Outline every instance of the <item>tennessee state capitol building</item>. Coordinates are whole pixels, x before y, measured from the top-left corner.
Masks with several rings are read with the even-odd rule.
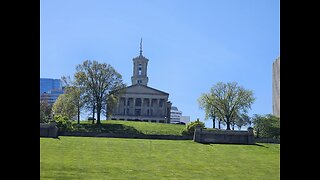
[[[141,38],[140,47],[140,56],[133,58],[133,76],[131,77],[132,85],[125,88],[125,90],[120,99],[113,112],[114,112],[110,119],[114,120],[137,121],[151,122],[164,123],[170,123],[170,111],[172,103],[168,100],[169,94],[165,92],[156,89],[148,86],[148,80],[147,71],[148,59],[142,55],[142,40]]]

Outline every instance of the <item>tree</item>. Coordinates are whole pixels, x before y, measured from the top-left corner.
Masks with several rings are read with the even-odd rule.
[[[253,119],[252,117],[253,121],[254,127],[253,127],[257,137],[268,138],[280,138],[280,118],[275,116],[271,114],[263,115],[254,114]]]
[[[249,116],[247,114],[243,113],[241,114],[235,119],[235,123],[240,131],[241,129],[242,126],[247,126],[245,125],[251,124],[251,120]]]
[[[209,96],[206,94],[202,96],[198,99],[198,103],[200,108],[205,110],[205,120],[210,119],[212,119],[213,123],[213,128],[215,128],[215,122],[218,117],[217,118],[218,114],[217,111],[214,107],[210,105],[210,100],[211,102],[210,96]],[[219,130],[220,128],[220,123],[219,125]]]
[[[81,87],[82,91],[87,98],[84,99],[90,99],[94,102],[85,102],[90,103],[95,105],[96,110],[97,114],[97,124],[101,124],[100,120],[100,116],[102,112],[102,109],[106,107],[108,97],[112,91],[123,88],[125,86],[122,81],[122,77],[111,65],[104,63],[99,63],[95,61],[86,60],[81,64],[76,67],[75,81],[78,86]]]
[[[105,108],[103,109],[106,115],[107,120],[113,113],[114,109],[114,108],[119,101],[120,98],[122,93],[124,92],[124,86],[119,86],[118,88],[110,92],[108,96],[107,97],[107,104],[105,104]]]
[[[77,119],[79,125],[80,123],[80,111],[83,107],[84,103],[82,95],[83,94],[80,87],[77,87],[75,82],[71,80],[70,76],[66,77],[67,76],[64,76],[61,78],[65,85],[65,93],[68,94],[69,97],[71,102],[74,103],[77,109]]]
[[[227,130],[230,130],[230,126],[235,120],[237,113],[247,113],[248,109],[251,109],[251,106],[255,99],[253,96],[253,91],[245,89],[237,84],[236,82],[228,83],[227,84],[219,82],[212,87],[210,93],[203,94],[200,98],[205,99],[203,107],[208,106],[216,110],[216,115],[227,124]]]
[[[60,115],[68,118],[69,120],[76,116],[78,111],[77,108],[77,104],[75,104],[73,98],[71,94],[65,93],[66,94],[61,94],[53,105],[53,111],[55,114],[56,115]]]
[[[71,102],[76,106],[77,114],[77,119],[79,125],[80,123],[80,111],[83,105],[83,102],[81,100],[81,92],[80,88],[78,88],[74,86],[68,86],[70,87],[66,87],[66,93],[69,97]]]
[[[52,107],[47,101],[40,101],[40,123],[48,123],[51,117]]]
[[[218,118],[218,129],[221,129],[221,124],[224,125],[225,125],[225,123],[223,119],[224,118],[219,118],[218,116],[217,120]]]

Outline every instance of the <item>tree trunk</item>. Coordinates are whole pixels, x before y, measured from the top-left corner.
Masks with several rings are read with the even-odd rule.
[[[228,121],[226,121],[227,129],[228,130],[230,130],[230,120],[227,116],[226,120]]]
[[[215,120],[213,118],[213,128],[215,128]]]
[[[100,119],[101,109],[101,105],[99,104],[97,104],[97,124],[101,124]]]
[[[77,108],[78,106],[78,124],[80,124],[80,105],[78,104]]]
[[[238,129],[241,130],[241,127],[243,126],[238,126]]]
[[[221,129],[221,123],[220,119],[218,123],[219,129]]]
[[[234,130],[234,126],[236,125],[232,124],[232,130]]]
[[[105,108],[106,110],[106,120],[110,119],[109,118],[109,116],[112,116],[112,111],[110,109],[109,105],[107,104]],[[109,108],[109,109],[108,110],[108,108]]]
[[[95,105],[93,105],[93,111],[92,120],[92,124],[94,124],[95,112]]]
[[[215,118],[211,119],[213,120],[213,128],[215,128]]]

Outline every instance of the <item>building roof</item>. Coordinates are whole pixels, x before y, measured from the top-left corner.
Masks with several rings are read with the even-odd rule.
[[[164,94],[169,96],[169,93],[167,93],[163,91],[161,91],[157,89],[144,85],[140,84],[137,84],[133,85],[126,87],[127,90],[133,88],[138,87],[142,87],[146,89],[147,90],[152,90],[148,92],[150,92],[154,91],[160,93],[160,94]]]
[[[174,106],[173,107],[172,105],[171,110],[175,110],[178,111],[178,108]]]

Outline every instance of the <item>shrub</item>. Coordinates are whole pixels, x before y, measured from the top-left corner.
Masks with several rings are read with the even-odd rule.
[[[205,127],[205,124],[199,120],[199,117],[197,120],[188,124],[187,123],[186,130],[185,128],[182,132],[182,135],[193,135],[195,130],[196,126],[199,126],[203,128]]]
[[[61,129],[62,130],[72,130],[73,128],[72,121],[70,120],[65,116],[60,115],[56,115],[55,117],[54,115],[54,120],[56,121],[57,125],[57,127]]]

